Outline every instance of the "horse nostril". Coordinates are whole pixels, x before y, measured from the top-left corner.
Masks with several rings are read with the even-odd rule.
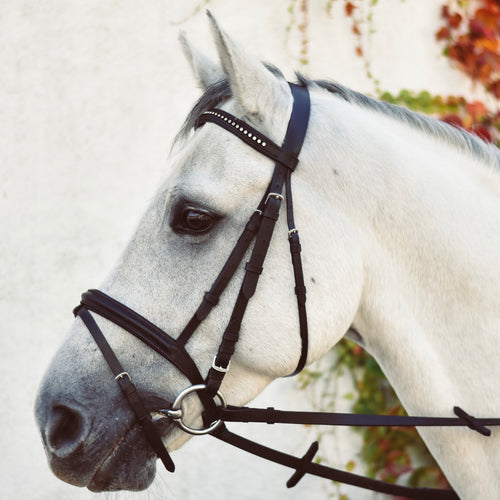
[[[53,452],[58,455],[67,455],[74,452],[78,446],[82,443],[85,436],[85,420],[81,413],[77,410],[63,405],[56,405],[51,413],[47,430],[47,440],[50,447]]]

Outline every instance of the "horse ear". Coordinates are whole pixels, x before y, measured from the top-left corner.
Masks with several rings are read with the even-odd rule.
[[[185,32],[181,31],[179,35],[179,39],[186,58],[190,64],[195,77],[203,90],[206,90],[211,85],[225,79],[224,73],[221,67],[193,46],[188,39]]]
[[[259,117],[269,115],[270,111],[280,106],[286,106],[290,101],[290,90],[284,78],[279,78],[272,73],[256,58],[247,52],[243,46],[235,42],[221,30],[215,18],[207,11],[211,24],[219,55],[223,69],[229,81],[233,95],[242,107],[244,112]]]

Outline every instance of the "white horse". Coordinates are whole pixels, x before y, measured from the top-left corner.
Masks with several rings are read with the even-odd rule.
[[[310,124],[293,181],[296,222],[301,234],[308,299],[309,331],[308,363],[320,358],[347,333],[375,356],[410,415],[452,416],[456,404],[477,417],[500,417],[500,395],[497,385],[500,375],[500,156],[497,149],[464,132],[434,120],[371,99],[332,83],[307,81],[311,97]],[[129,306],[176,338],[217,275],[268,183],[274,163],[212,123],[193,131],[193,123],[201,111],[216,105],[248,122],[279,145],[283,141],[292,106],[290,89],[283,77],[261,64],[211,22],[221,63],[214,63],[184,42],[184,47],[205,94],[188,119],[171,155],[167,176],[116,268],[100,289]],[[36,410],[49,462],[60,479],[95,490],[145,489],[154,477],[155,457],[137,426],[102,357],[83,323],[77,319],[47,372],[40,391]],[[272,380],[293,372],[300,354],[296,302],[286,240],[286,222],[279,218],[259,285],[245,315],[236,352],[221,389],[230,404],[245,405]],[[468,428],[421,428],[421,435],[461,499],[500,498],[500,432],[493,427],[491,437],[484,437]],[[172,401],[189,383],[170,363],[119,327],[97,316],[98,324],[152,409],[159,402]],[[244,273],[239,269],[217,305],[186,346],[203,375],[208,372]],[[175,426],[158,426],[169,451],[180,447],[190,436]],[[201,405],[192,398],[187,402],[187,423],[201,426]]]

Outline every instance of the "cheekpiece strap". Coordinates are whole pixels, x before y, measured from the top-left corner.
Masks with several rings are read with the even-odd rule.
[[[207,122],[212,122],[229,131],[253,148],[276,162],[262,211],[262,220],[249,262],[245,265],[245,275],[228,325],[224,333],[216,356],[206,378],[207,391],[212,397],[220,387],[225,376],[238,339],[241,325],[248,302],[254,294],[264,263],[284,196],[282,194],[284,186],[290,183],[291,173],[297,166],[299,154],[303,144],[308,125],[310,110],[310,99],[307,87],[290,84],[293,100],[293,106],[285,137],[281,147],[246,123],[223,110],[214,109],[203,112],[197,123],[198,127]],[[293,374],[298,373],[304,366],[307,358],[308,344],[307,321],[305,310],[305,289],[298,247],[294,244],[292,257],[298,302],[301,345],[301,353],[298,364]],[[291,196],[288,205],[289,219],[290,219]],[[291,192],[287,188],[287,195]]]

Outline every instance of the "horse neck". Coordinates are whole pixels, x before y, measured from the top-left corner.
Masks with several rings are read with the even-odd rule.
[[[453,406],[461,402],[486,411],[498,403],[485,395],[494,390],[495,382],[490,370],[498,370],[498,350],[491,345],[500,331],[500,274],[497,261],[500,254],[500,175],[478,164],[471,155],[392,118],[331,98],[332,104],[327,114],[335,121],[329,126],[329,139],[320,141],[326,146],[322,156],[328,159],[322,171],[335,170],[328,185],[334,214],[337,209],[355,226],[362,240],[364,272],[363,295],[354,325],[364,337],[368,349],[375,355],[409,410],[427,413],[432,410],[448,413]],[[470,377],[476,378],[476,392],[470,390]],[[423,385],[428,388],[416,396],[414,388]],[[326,105],[324,100],[316,103],[316,108]],[[316,121],[323,119],[315,113]]]
[[[450,416],[455,405],[478,416],[500,416],[500,398],[497,388],[500,353],[500,265],[500,174],[481,165],[471,155],[392,118],[333,98],[320,98],[313,106],[311,133],[322,146],[314,157],[321,164],[317,171],[322,173],[317,187],[331,202],[331,225],[346,219],[357,233],[362,250],[363,270],[362,293],[353,326],[362,336],[367,348],[377,360],[410,414]],[[500,490],[497,471],[500,466],[498,433],[486,440],[472,431],[461,429],[428,428],[420,431],[431,451],[462,498],[491,498]],[[336,249],[334,240],[329,249]]]

